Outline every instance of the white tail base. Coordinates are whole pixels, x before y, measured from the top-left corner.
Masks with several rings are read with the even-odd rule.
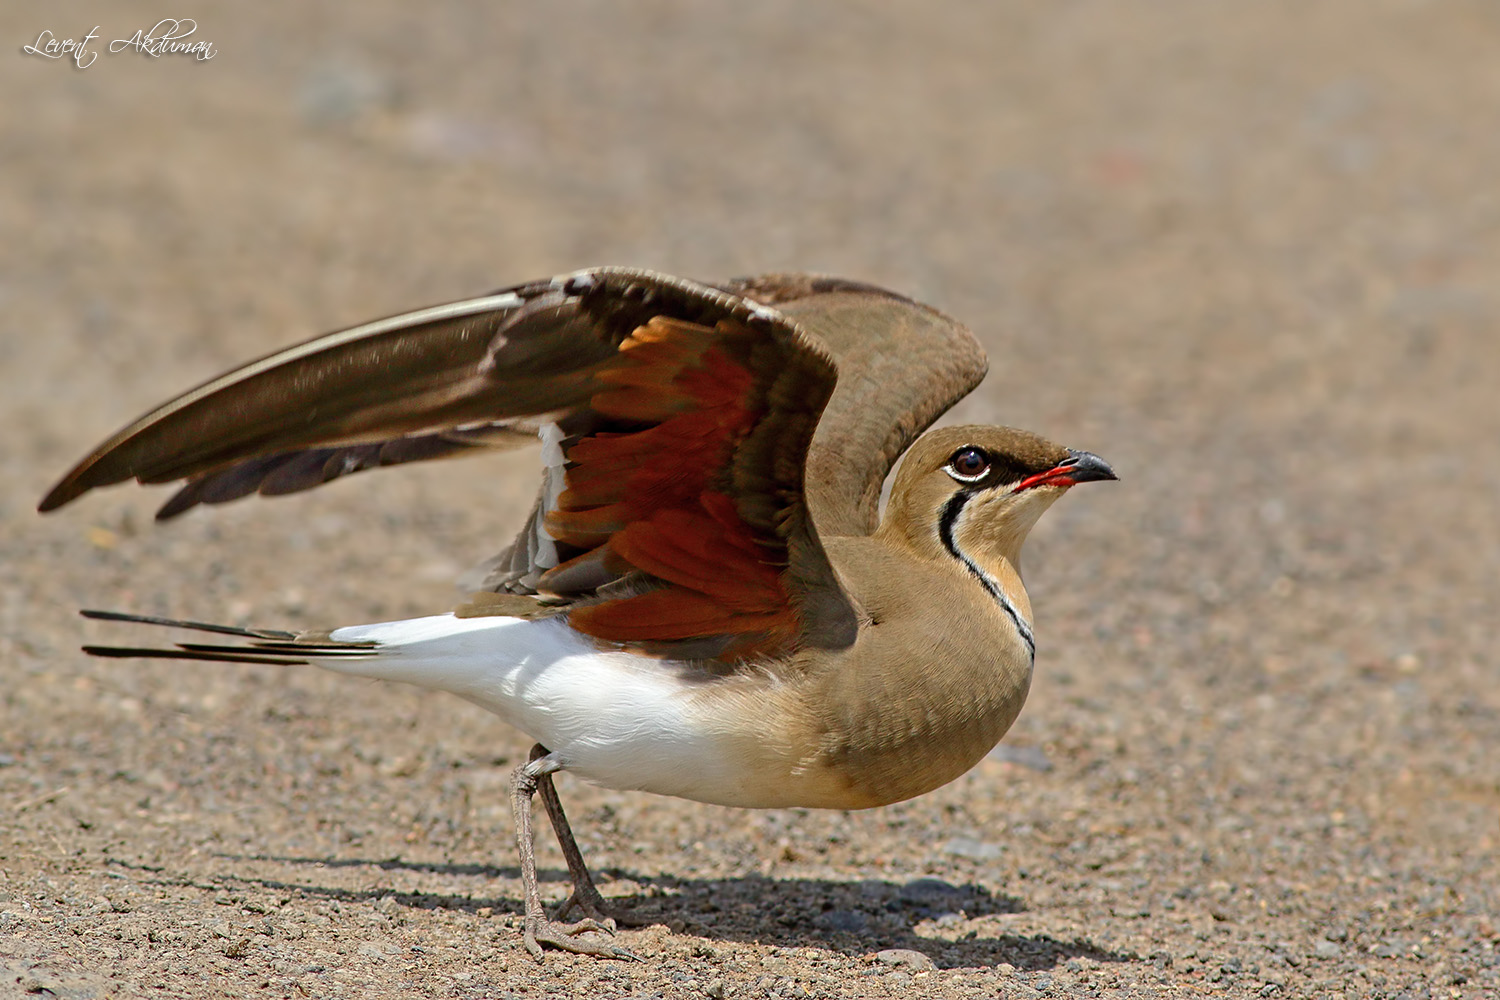
[[[452,614],[340,628],[331,633],[335,641],[378,643],[370,658],[309,659],[330,670],[452,692],[492,712],[558,754],[568,770],[603,787],[640,790],[723,804],[748,804],[736,778],[728,735],[712,726],[690,705],[699,687],[671,662],[615,651],[603,651],[557,618],[530,620],[502,617],[456,618]]]

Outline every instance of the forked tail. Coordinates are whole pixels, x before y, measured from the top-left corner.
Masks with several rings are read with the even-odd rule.
[[[184,629],[233,638],[234,642],[182,642],[158,646],[90,645],[82,647],[90,655],[278,665],[308,664],[350,675],[415,684],[422,687],[456,693],[505,715],[522,673],[537,674],[561,658],[595,653],[591,641],[573,632],[557,617],[532,621],[508,616],[459,617],[451,614],[340,627],[333,630],[295,633],[281,630],[245,628],[117,612],[83,610],[85,618]]]
[[[83,651],[93,656],[123,658],[132,657],[282,665],[302,665],[330,659],[366,658],[373,656],[377,643],[373,641],[334,641],[325,633],[294,633],[282,630],[245,628],[161,617],[83,608],[79,614],[89,619],[169,627],[234,637],[244,641],[237,644],[224,644],[181,642],[168,647],[85,645]]]

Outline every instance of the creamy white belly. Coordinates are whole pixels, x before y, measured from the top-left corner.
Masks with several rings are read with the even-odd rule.
[[[725,805],[769,806],[784,803],[765,801],[767,777],[746,755],[747,734],[740,720],[701,710],[712,686],[726,682],[691,678],[679,664],[620,652],[603,652],[557,619],[529,620],[499,617],[463,619],[441,616],[342,628],[331,634],[336,641],[374,641],[380,644],[375,657],[314,661],[327,669],[449,691],[491,711],[559,755],[568,770],[604,787],[641,790]]]

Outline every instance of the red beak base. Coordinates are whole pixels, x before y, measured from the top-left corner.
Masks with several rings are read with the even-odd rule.
[[[1068,458],[1053,468],[1022,480],[1015,488],[1015,493],[1040,486],[1053,486],[1068,487],[1085,482],[1118,480],[1117,476],[1109,465],[1096,455],[1085,451],[1070,450]]]

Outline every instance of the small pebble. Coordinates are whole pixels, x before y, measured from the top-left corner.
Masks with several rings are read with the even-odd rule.
[[[1002,743],[994,748],[988,755],[989,759],[1010,763],[1043,773],[1051,771],[1054,766],[1040,747],[1030,746],[1016,746]]]
[[[968,837],[956,837],[950,839],[944,846],[943,851],[950,855],[980,862],[991,861],[1000,857],[1004,850],[1002,846]]]
[[[929,971],[936,968],[935,964],[930,957],[918,951],[910,949],[887,949],[875,953],[875,960],[884,965],[916,971]]]

